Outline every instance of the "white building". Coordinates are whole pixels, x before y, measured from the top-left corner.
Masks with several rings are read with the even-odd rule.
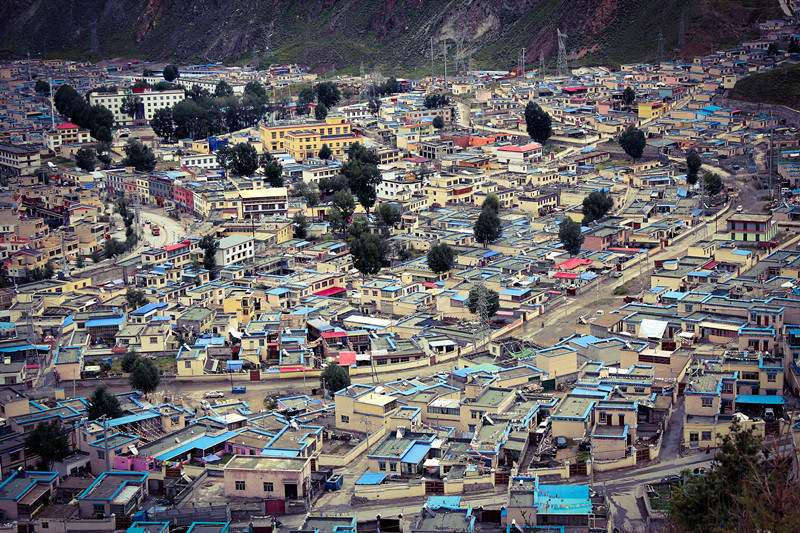
[[[222,267],[241,263],[253,258],[254,256],[254,237],[250,236],[236,234],[221,239],[215,256],[217,265]]]
[[[0,143],[0,168],[15,175],[26,174],[35,174],[39,169],[41,165],[40,151],[36,148],[16,145],[7,143]]]
[[[508,164],[508,170],[512,172],[526,172],[536,167],[542,160],[542,146],[537,143],[528,143],[530,144],[519,146],[503,146],[496,149],[498,164]]]
[[[133,125],[135,121],[150,121],[157,110],[171,107],[185,98],[185,91],[179,90],[151,91],[146,89],[142,92],[119,91],[115,93],[100,93],[94,92],[89,95],[89,103],[93,105],[101,105],[107,108],[114,114],[115,125],[120,126]],[[130,116],[122,113],[120,108],[128,95],[141,98],[141,103],[134,119]]]
[[[215,154],[197,154],[193,155],[180,156],[180,162],[181,166],[190,167],[194,167],[204,169],[215,169],[220,168]]]
[[[89,130],[82,129],[75,124],[67,122],[56,126],[55,130],[45,134],[48,149],[56,153],[60,147],[66,144],[80,144],[89,143],[92,141]]]

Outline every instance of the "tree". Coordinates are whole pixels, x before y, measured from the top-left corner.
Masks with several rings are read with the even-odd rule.
[[[142,98],[136,95],[127,95],[123,100],[120,106],[120,112],[125,115],[127,115],[133,119],[135,119],[138,112],[142,103]]]
[[[271,187],[281,187],[284,185],[283,176],[283,168],[279,161],[268,152],[264,152],[259,159],[259,164],[263,170],[266,181],[270,184]]]
[[[686,159],[687,167],[687,183],[690,185],[695,185],[698,180],[698,174],[702,164],[702,160],[699,154],[695,150],[691,150],[687,155]]]
[[[94,170],[96,165],[96,153],[94,149],[90,147],[85,147],[78,150],[75,155],[76,163],[78,167],[87,172],[90,172]]]
[[[51,279],[54,273],[54,268],[52,264],[48,261],[44,266],[43,271],[43,279]]]
[[[215,279],[216,275],[215,269],[216,267],[216,252],[218,249],[218,241],[211,235],[204,235],[199,242],[199,247],[204,251],[203,264],[203,268],[209,271],[211,279]]]
[[[779,53],[779,49],[776,42],[772,41],[769,45],[767,51],[767,55],[770,56],[774,56],[778,54]]]
[[[323,104],[327,108],[331,108],[335,106],[341,98],[341,94],[336,84],[332,82],[324,82],[317,84],[316,91],[318,102]]]
[[[322,194],[332,195],[341,190],[347,189],[347,182],[346,177],[341,174],[337,174],[331,178],[322,178],[319,182],[319,189]]]
[[[49,469],[53,463],[64,459],[72,453],[68,440],[68,430],[62,427],[57,421],[39,423],[25,438],[25,445],[32,455],[38,455]]]
[[[294,233],[296,238],[302,239],[306,239],[307,235],[308,221],[305,215],[301,212],[297,212],[292,219],[294,227]]]
[[[400,221],[401,217],[399,210],[392,204],[387,202],[383,202],[376,208],[374,212],[376,223],[380,226],[389,227],[393,226]]]
[[[131,310],[135,310],[149,303],[149,301],[145,295],[144,291],[135,289],[131,287],[126,290],[125,298],[128,305]]]
[[[155,364],[151,359],[144,357],[138,357],[132,366],[129,378],[129,382],[132,388],[146,394],[153,392],[157,389],[160,382],[160,374]]]
[[[495,291],[484,287],[483,289],[485,296],[484,296],[487,318],[490,318],[496,314],[500,307],[499,298],[499,294]],[[481,288],[476,286],[470,290],[467,301],[467,307],[472,314],[478,314],[480,310],[479,306],[481,298]]]
[[[34,87],[35,92],[41,94],[45,94],[50,92],[50,84],[43,80],[36,80]]]
[[[549,114],[542,109],[539,105],[532,101],[529,101],[525,109],[525,113],[526,129],[529,136],[538,143],[543,144],[549,139],[552,133],[552,120]]]
[[[646,139],[643,131],[631,125],[619,136],[619,143],[625,152],[634,160],[641,158],[646,144]]]
[[[79,254],[76,259],[76,268],[81,269],[85,266],[85,260],[83,254]]]
[[[636,98],[636,92],[632,87],[628,86],[623,90],[622,95],[622,100],[628,109]]]
[[[766,528],[752,527],[743,527],[742,520],[746,515],[743,508],[753,479],[760,476],[759,460],[761,455],[769,457],[770,451],[762,447],[760,440],[752,434],[752,430],[743,430],[735,420],[728,434],[720,439],[718,452],[704,475],[694,475],[684,472],[684,483],[673,489],[667,507],[667,519],[681,531],[713,532],[722,531],[788,531],[797,529],[774,529],[774,523],[766,524]],[[763,500],[756,495],[756,500],[750,504],[761,507]]]
[[[110,393],[106,384],[101,382],[95,389],[88,400],[87,417],[90,420],[97,420],[105,415],[108,419],[112,419],[122,417],[123,413],[118,400],[114,395]]]
[[[603,218],[611,209],[614,203],[609,194],[603,191],[592,191],[583,201],[583,219],[582,224],[586,226],[597,220]]]
[[[320,147],[319,152],[317,155],[320,159],[330,159],[333,155],[333,151],[327,144],[323,144],[321,149]]]
[[[713,172],[706,172],[703,177],[703,186],[706,193],[710,196],[714,196],[720,193],[723,187],[723,183],[721,177],[717,174]]]
[[[254,146],[243,142],[235,145],[231,148],[229,153],[230,157],[230,167],[233,173],[244,176],[251,176],[259,168],[259,156]]]
[[[499,239],[502,233],[502,223],[497,213],[491,209],[483,209],[479,215],[473,229],[476,240],[485,246]]]
[[[371,115],[377,116],[380,110],[382,101],[378,98],[370,98],[367,104],[367,108]]]
[[[800,39],[797,38],[799,37],[795,37],[790,40],[790,42],[788,46],[787,52],[791,54],[798,53],[800,53]]]
[[[133,349],[129,349],[123,356],[120,361],[120,366],[122,371],[126,373],[130,373],[136,360],[139,358],[139,354]]]
[[[449,104],[449,99],[445,94],[441,93],[431,93],[426,96],[424,102],[424,106],[429,109],[445,107]]]
[[[364,216],[355,218],[348,228],[348,241],[351,241],[360,237],[365,234],[371,233],[370,224]]]
[[[582,234],[580,225],[569,217],[565,217],[559,225],[559,238],[566,251],[572,256],[576,255],[580,250],[585,238]]]
[[[137,139],[129,140],[124,149],[126,156],[122,161],[123,165],[134,167],[137,171],[144,172],[149,172],[153,170],[156,165],[154,152],[149,148],[145,146]]]
[[[259,98],[266,98],[266,91],[264,87],[260,82],[256,81],[249,81],[245,86],[243,92],[244,95],[250,95]]]
[[[498,214],[500,210],[501,206],[499,198],[496,194],[490,192],[484,200],[481,206],[482,210],[490,210]]]
[[[432,245],[427,255],[427,265],[434,273],[439,274],[446,272],[452,269],[455,263],[455,257],[454,252],[450,246],[444,243]]]
[[[315,108],[314,115],[315,115],[315,119],[319,120],[323,120],[327,117],[328,113],[328,109],[324,103],[320,102]]]
[[[172,107],[165,107],[155,111],[151,120],[150,125],[156,135],[166,142],[174,142],[175,138],[175,125],[173,119]]]
[[[389,249],[387,241],[377,235],[371,233],[362,234],[350,243],[350,252],[353,258],[353,266],[364,275],[375,275],[384,267],[389,265],[388,255]]]
[[[444,120],[441,116],[437,115],[433,120],[432,126],[436,129],[441,129],[445,126]]]
[[[333,207],[328,210],[329,216],[334,209],[337,213],[334,216],[338,218],[339,230],[345,231],[349,222],[349,221],[355,210],[355,200],[350,192],[346,188],[338,191],[333,195],[332,200]]]
[[[172,64],[169,64],[164,67],[163,72],[163,76],[166,81],[171,82],[178,78],[180,75],[179,71],[176,65]]]
[[[321,387],[326,391],[330,391],[332,394],[337,392],[350,386],[351,382],[347,368],[334,363],[328,363],[326,367],[320,375],[320,379]]]
[[[102,261],[102,257],[101,252],[97,250],[93,250],[91,254],[90,255],[91,260],[96,264]]]
[[[346,177],[348,187],[352,193],[356,196],[360,204],[364,207],[367,212],[375,204],[377,197],[376,186],[383,180],[380,172],[376,165],[370,162],[365,162],[359,157],[354,158],[351,156],[349,161],[343,166],[341,172]]]
[[[216,86],[214,91],[215,96],[219,98],[231,96],[234,94],[233,89],[225,80],[220,80]]]

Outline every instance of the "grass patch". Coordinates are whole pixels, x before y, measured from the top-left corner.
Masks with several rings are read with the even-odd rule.
[[[617,301],[613,298],[605,298],[597,300],[593,304],[593,305],[601,307],[603,307],[615,304],[616,302]]]
[[[800,64],[795,64],[770,71],[751,75],[739,80],[735,85],[731,97],[749,102],[753,102],[783,105],[796,109],[800,109]]]
[[[632,286],[636,282],[636,278],[632,278],[627,281],[622,285],[615,288],[612,294],[616,296],[624,296],[628,294]]]

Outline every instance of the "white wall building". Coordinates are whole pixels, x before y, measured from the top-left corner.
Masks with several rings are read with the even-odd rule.
[[[219,241],[219,245],[216,256],[217,265],[222,267],[241,263],[254,258],[254,238],[250,236],[236,234],[224,238]]]
[[[122,91],[115,93],[101,93],[93,92],[89,97],[89,104],[94,105],[99,104],[109,109],[113,114],[116,126],[122,126],[133,125],[135,121],[150,121],[157,110],[170,107],[186,98],[184,90],[146,91],[137,93]],[[121,106],[127,96],[133,96],[141,98],[141,104],[135,119],[121,112]]]

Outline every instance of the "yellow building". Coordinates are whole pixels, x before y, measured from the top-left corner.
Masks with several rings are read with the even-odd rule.
[[[383,428],[396,412],[399,406],[396,398],[374,392],[375,387],[365,385],[356,384],[335,393],[336,426],[338,429],[362,432],[366,431],[373,433],[379,429]]]
[[[648,119],[661,116],[665,112],[665,107],[661,101],[653,101],[649,102],[643,102],[638,104],[638,117],[641,119]]]
[[[327,144],[335,156],[341,156],[346,152],[350,145],[358,140],[357,136],[352,133],[350,123],[340,115],[330,115],[323,121],[271,126],[262,125],[259,130],[264,150],[272,152],[277,151],[286,151],[297,160],[304,160],[311,157],[316,157],[323,144]]]

